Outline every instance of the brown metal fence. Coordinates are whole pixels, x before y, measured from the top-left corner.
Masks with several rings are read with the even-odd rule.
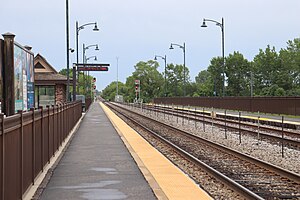
[[[79,101],[61,105],[49,106],[46,108],[32,109],[28,112],[19,112],[18,114],[7,117],[0,113],[0,151],[0,175],[1,179],[0,186],[0,199],[3,200],[8,199],[12,200],[17,199],[21,199],[26,190],[34,183],[37,176],[49,162],[80,118],[82,113],[82,103]]]
[[[167,98],[155,98],[153,103],[161,104],[188,105],[192,106],[207,107],[211,107],[223,109],[238,110],[242,111],[255,112],[273,113],[278,114],[283,114],[299,116],[300,114],[300,97],[171,97]]]
[[[87,98],[85,101],[85,108],[86,106],[85,110],[88,110],[93,100],[92,98]]]

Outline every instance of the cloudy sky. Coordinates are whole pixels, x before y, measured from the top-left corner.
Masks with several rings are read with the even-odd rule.
[[[279,50],[286,47],[286,42],[300,36],[300,0],[216,0],[205,1],[195,0],[106,0],[69,0],[70,8],[70,46],[75,49],[75,22],[78,21],[80,25],[90,22],[97,22],[100,30],[99,32],[92,32],[92,26],[80,31],[79,40],[79,47],[82,48],[82,42],[87,45],[99,44],[101,51],[87,50],[87,57],[97,55],[99,63],[110,63],[109,72],[90,73],[97,78],[97,89],[102,89],[117,78],[116,61],[119,56],[119,80],[125,82],[127,77],[131,75],[137,62],[153,59],[155,55],[167,56],[167,63],[183,64],[183,54],[181,49],[169,50],[170,43],[186,44],[186,64],[189,68],[192,82],[199,71],[206,69],[212,57],[221,56],[221,29],[213,23],[207,23],[208,28],[200,28],[203,18],[213,19],[220,22],[223,16],[225,27],[225,55],[237,51],[241,52],[247,59],[252,60],[260,48],[264,49],[269,44]],[[16,35],[15,39],[19,44],[32,46],[34,54],[41,53],[58,71],[66,66],[65,0],[10,0],[0,4],[0,33],[12,32]],[[70,55],[70,63],[76,62],[76,53]],[[163,71],[164,67],[163,60],[159,59],[160,65],[159,71]],[[82,51],[79,50],[80,63],[82,60]]]

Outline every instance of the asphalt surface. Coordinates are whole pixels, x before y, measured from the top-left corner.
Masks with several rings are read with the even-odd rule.
[[[144,178],[136,164],[114,128],[98,103],[93,103],[83,120],[64,155],[56,167],[52,176],[47,186],[40,197],[41,200],[66,199],[89,199],[93,200],[108,199],[126,199],[151,200],[156,198],[147,182]]]

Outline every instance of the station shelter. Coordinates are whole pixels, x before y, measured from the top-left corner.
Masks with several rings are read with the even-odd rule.
[[[34,68],[35,90],[35,107],[41,106],[45,107],[47,105],[54,105],[61,104],[67,102],[66,96],[67,82],[67,77],[63,75],[58,73],[55,69],[41,54],[37,54],[34,59]],[[71,85],[72,81],[70,78],[70,83]]]

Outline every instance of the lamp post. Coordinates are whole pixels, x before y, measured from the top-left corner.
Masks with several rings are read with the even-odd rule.
[[[184,77],[184,81],[183,86],[184,84],[183,93],[184,91],[184,96],[186,96],[186,72],[184,71],[186,71],[185,67],[186,69],[185,64],[185,55],[186,47],[184,42],[183,45],[184,46],[177,44],[171,43],[171,45],[169,49],[175,49],[172,47],[174,46],[172,45],[177,46],[182,49],[183,49],[184,62],[183,63],[184,68],[183,69]]]
[[[116,57],[117,65],[117,78],[116,91],[116,95],[118,99],[118,63],[119,57]]]
[[[99,51],[99,49],[98,44],[96,44],[85,46],[84,42],[83,45],[83,63],[87,62],[85,60],[85,54],[86,50],[90,48],[91,47],[95,47],[95,50],[98,51]],[[87,84],[85,76],[85,73],[87,74],[87,72],[84,72],[83,74],[84,78],[84,83],[85,87]]]
[[[87,63],[87,61],[93,58],[95,62],[96,60],[97,62],[97,56],[91,56],[87,58],[85,56],[85,63]],[[87,86],[90,87],[90,83],[88,83]],[[89,75],[88,74],[88,76],[89,76]],[[88,81],[88,80],[87,79],[87,81]]]
[[[205,22],[212,22],[217,23],[215,24],[221,28],[222,40],[222,54],[223,64],[222,62],[223,66],[223,96],[225,96],[225,63],[224,46],[224,21],[223,17],[221,23],[217,21],[209,19],[205,19],[204,17],[203,22],[204,23],[200,26],[206,28],[207,26]]]
[[[164,72],[165,73],[164,76],[164,82],[165,84],[164,89],[165,97],[167,97],[167,86],[166,75],[166,71],[167,63],[166,54],[163,58],[163,56],[155,55],[154,61],[155,59],[156,61],[158,57],[163,59],[165,63],[165,67]]]
[[[97,26],[97,22],[87,23],[80,26],[78,25],[78,21],[76,21],[76,50],[77,54],[76,59],[77,57],[77,65],[78,67],[79,59],[78,45],[79,41],[78,43],[79,37],[79,31],[83,29],[84,29],[85,26],[94,25],[93,31],[99,31],[98,27]],[[77,87],[77,94],[79,91],[79,87]],[[78,76],[77,76],[79,80],[79,73],[77,71],[78,75]],[[76,99],[76,94],[74,96],[74,94],[73,95]],[[75,91],[75,88],[72,90]],[[76,100],[75,98],[74,100]]]
[[[66,0],[66,41],[67,57],[67,86],[66,97],[66,101],[69,102],[69,89],[70,91],[69,87],[70,83],[69,72],[69,53],[70,49],[69,44],[69,4],[68,0]]]

